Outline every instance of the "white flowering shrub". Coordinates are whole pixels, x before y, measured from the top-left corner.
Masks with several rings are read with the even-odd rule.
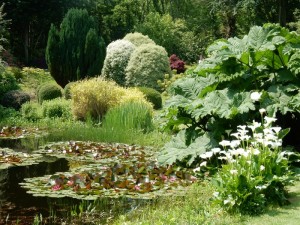
[[[203,160],[199,167],[196,171],[209,166],[213,160],[217,160],[223,164],[219,171],[214,175],[213,182],[218,190],[214,194],[214,198],[216,202],[225,207],[228,211],[252,214],[257,214],[262,213],[267,206],[272,203],[280,205],[287,203],[287,192],[285,188],[293,179],[291,170],[289,168],[289,156],[297,154],[292,152],[282,150],[282,139],[289,131],[289,129],[282,130],[281,127],[272,126],[272,123],[276,121],[276,118],[264,116],[262,123],[253,121],[251,125],[238,126],[237,132],[231,134],[235,139],[230,141],[224,140],[219,143],[223,148],[214,148],[207,152],[200,155]],[[265,111],[263,109],[259,111],[263,115]]]
[[[125,70],[126,68],[131,55],[135,48],[135,45],[130,42],[126,40],[117,40],[113,42],[112,42],[107,46],[107,50],[106,57],[104,61],[104,64],[101,75],[106,78],[112,79],[118,84],[124,86],[125,82]]]
[[[156,44],[155,42],[146,35],[142,35],[144,34],[137,32],[133,32],[135,33],[129,33],[122,39],[125,40],[129,41],[137,47],[141,46],[143,44]]]
[[[157,90],[161,90],[157,82],[157,81],[163,79],[165,74],[171,74],[170,66],[169,65],[169,61],[167,53],[163,47],[157,45],[151,44],[145,44],[136,48],[131,57],[126,70],[126,84],[129,86],[140,86],[153,88]]]

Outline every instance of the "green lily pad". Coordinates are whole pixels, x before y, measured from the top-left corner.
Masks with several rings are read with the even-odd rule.
[[[0,139],[16,139],[23,138],[31,136],[41,136],[46,134],[46,132],[37,128],[31,128],[25,129],[20,127],[12,126],[7,126],[3,127],[0,127]]]
[[[155,152],[151,148],[139,146],[116,143],[112,144],[108,143],[86,142],[76,141],[65,142],[51,143],[41,148],[37,153],[45,154],[53,156],[60,158],[65,158],[71,161],[83,161],[87,163],[85,164],[94,163],[109,164],[117,162],[144,162],[150,159],[154,159]]]
[[[185,172],[181,171],[180,175],[185,174],[184,176],[178,177],[177,169],[170,167],[163,167],[158,165],[153,161],[149,161],[147,162],[141,162],[134,165],[126,163],[116,163],[110,166],[105,166],[97,164],[93,164],[77,168],[73,172],[59,173],[48,176],[25,179],[25,182],[20,184],[23,188],[27,189],[29,193],[35,196],[44,196],[58,198],[69,197],[79,199],[90,199],[94,200],[101,197],[117,198],[122,197],[145,199],[150,199],[161,195],[180,194],[187,187],[197,180],[195,177],[191,176],[189,172]]]
[[[0,169],[6,169],[13,166],[26,166],[41,163],[39,162],[43,161],[43,158],[41,154],[29,154],[20,152],[16,152],[10,149],[6,148],[0,148]]]

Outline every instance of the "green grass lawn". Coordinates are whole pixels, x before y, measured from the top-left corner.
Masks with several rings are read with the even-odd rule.
[[[299,181],[293,186],[289,187],[291,205],[281,207],[268,209],[267,212],[259,216],[231,215],[225,212],[219,207],[217,205],[213,205],[210,200],[213,190],[209,183],[204,182],[204,184],[196,185],[190,189],[184,197],[169,197],[158,200],[155,203],[134,211],[126,215],[122,215],[116,220],[114,224],[119,225],[133,225],[137,224],[144,225],[149,225],[153,224],[160,225],[196,225],[200,224],[219,225],[231,225],[235,224],[244,225],[298,225],[300,218],[300,183]]]

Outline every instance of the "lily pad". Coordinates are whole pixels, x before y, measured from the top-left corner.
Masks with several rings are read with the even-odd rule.
[[[76,161],[84,161],[87,163],[85,164],[94,163],[109,164],[117,162],[144,162],[150,159],[154,159],[155,152],[151,148],[142,146],[122,144],[118,143],[106,143],[88,142],[74,141],[65,142],[51,143],[43,147],[36,152],[39,153],[45,154],[61,158],[65,158],[69,160]]]
[[[13,166],[26,166],[30,165],[37,164],[42,161],[43,161],[42,156],[41,154],[30,154],[18,152],[16,152],[10,149],[6,148],[0,148],[0,169],[6,169]]]
[[[37,128],[31,128],[25,129],[20,127],[14,126],[3,126],[5,127],[0,127],[0,139],[15,139],[24,138],[30,136],[39,136],[44,135],[47,133],[44,131],[40,130]]]
[[[186,187],[197,181],[189,172],[179,171],[175,168],[158,166],[156,162],[147,161],[134,164],[130,163],[116,163],[110,166],[105,166],[97,164],[92,164],[88,166],[78,168],[71,172],[59,173],[49,176],[30,178],[25,179],[25,182],[20,184],[23,188],[28,189],[28,192],[36,196],[43,196],[59,198],[68,197],[79,199],[92,200],[102,197],[116,198],[120,197],[124,197],[144,199],[150,199],[161,195],[178,194],[182,194]]]

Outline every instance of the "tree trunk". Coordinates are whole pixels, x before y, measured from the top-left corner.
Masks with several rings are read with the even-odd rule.
[[[282,27],[286,27],[286,15],[287,5],[287,3],[288,5],[287,0],[278,0],[279,2],[279,23]]]

